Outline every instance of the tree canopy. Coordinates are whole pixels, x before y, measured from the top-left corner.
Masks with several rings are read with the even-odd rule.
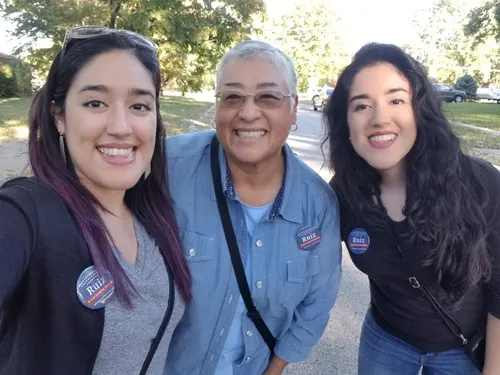
[[[261,38],[278,46],[293,60],[298,76],[299,91],[305,91],[308,87],[308,81],[311,77],[317,80],[319,86],[330,84],[335,81],[340,70],[347,65],[348,61],[345,45],[345,41],[342,34],[342,22],[331,1],[319,0],[315,1],[301,1],[289,2],[289,11],[277,17],[268,19],[262,27]]]
[[[482,6],[472,9],[468,15],[468,21],[464,27],[465,34],[468,36],[472,36],[475,40],[476,44],[484,42],[491,36],[495,37],[498,42],[500,42],[500,0],[493,1],[489,1]]]
[[[62,45],[65,33],[68,27],[76,25],[102,25],[112,28],[128,29],[144,35],[159,44],[159,57],[165,87],[174,86],[182,90],[198,90],[206,83],[222,55],[232,45],[247,38],[253,30],[254,18],[264,15],[265,7],[263,0],[86,0],[4,0],[0,8],[15,24],[14,37],[28,37],[30,41],[19,46],[15,52],[29,54],[29,61],[37,72],[43,76],[47,72],[49,65]],[[50,39],[54,44],[48,48],[35,48],[35,42],[46,38]]]

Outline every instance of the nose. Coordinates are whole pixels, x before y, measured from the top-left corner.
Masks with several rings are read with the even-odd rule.
[[[254,97],[252,96],[247,96],[244,103],[239,112],[239,117],[245,121],[248,122],[252,122],[261,117],[261,109],[255,104]]]
[[[390,123],[391,116],[390,115],[390,110],[388,106],[384,104],[380,103],[378,103],[373,106],[371,122],[371,125],[377,127],[381,127],[386,125]]]
[[[129,118],[129,110],[124,106],[117,106],[110,112],[110,116],[108,119],[108,123],[107,130],[108,134],[113,135],[117,137],[124,137],[129,135],[132,133],[132,129]]]

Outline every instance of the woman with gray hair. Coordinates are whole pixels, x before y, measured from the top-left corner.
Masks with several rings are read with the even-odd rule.
[[[192,275],[192,290],[193,298],[175,332],[169,352],[165,374],[269,375],[282,374],[288,362],[304,361],[323,333],[338,292],[341,275],[341,246],[337,200],[334,192],[317,174],[296,157],[286,142],[290,130],[297,124],[297,76],[292,62],[282,51],[266,43],[247,40],[233,48],[224,55],[217,72],[215,130],[173,137],[167,140],[169,181],[184,250]]]

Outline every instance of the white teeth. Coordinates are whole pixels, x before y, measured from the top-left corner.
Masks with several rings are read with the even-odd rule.
[[[245,131],[237,130],[236,132],[239,137],[246,138],[256,138],[264,136],[265,132],[266,131]]]
[[[122,149],[114,148],[109,148],[97,147],[98,151],[103,154],[109,156],[124,156],[131,157],[133,154],[133,148]]]
[[[369,137],[370,141],[375,142],[386,142],[394,140],[396,137],[396,135],[394,134],[388,134],[384,135],[380,135]]]

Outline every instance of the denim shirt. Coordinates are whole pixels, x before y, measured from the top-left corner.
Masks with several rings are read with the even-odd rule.
[[[305,359],[324,332],[339,289],[341,276],[341,246],[338,204],[334,191],[313,171],[295,156],[289,146],[284,145],[286,168],[284,189],[277,197],[268,217],[256,226],[250,244],[242,206],[228,184],[226,172],[227,166],[224,151],[220,148],[221,177],[242,259],[247,259],[248,249],[251,245],[251,291],[253,302],[276,339],[275,355],[288,362],[297,362]],[[166,142],[170,188],[184,252],[191,271],[193,297],[174,333],[166,364],[165,375],[209,375],[214,374],[238,305],[240,295],[219,215],[210,171],[210,143],[215,132],[207,131],[168,138]],[[250,319],[245,314],[241,319],[244,336],[244,357],[233,366],[233,375],[261,375],[268,366],[270,359],[269,349]],[[305,227],[314,227],[319,241],[302,250],[299,246]]]
[[[244,356],[244,336],[245,334],[242,330],[242,318],[247,312],[243,299],[240,295],[236,312],[229,330],[228,335],[219,360],[216,370],[216,375],[233,375],[234,371],[234,363]],[[251,274],[252,270],[252,261],[251,259],[253,251],[251,244],[253,243],[252,238],[255,227],[262,221],[264,217],[274,205],[274,201],[264,206],[258,207],[254,207],[248,206],[239,200],[243,208],[249,241],[247,241],[247,257],[245,263],[245,272],[248,285],[252,284]]]

